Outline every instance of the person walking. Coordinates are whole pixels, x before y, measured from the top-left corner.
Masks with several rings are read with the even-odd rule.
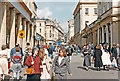
[[[72,75],[72,73],[70,67],[69,61],[67,57],[65,56],[67,56],[65,52],[65,51],[60,49],[59,52],[59,56],[56,56],[53,62],[52,69],[53,72],[55,72],[55,77],[56,81],[58,78],[59,80],[63,79],[67,79],[67,71],[71,77]]]
[[[41,60],[41,56],[40,52],[38,56],[38,49],[37,48],[33,48],[32,51],[32,55],[27,58],[25,64],[27,66],[29,66],[27,67],[33,69],[33,72],[31,74],[27,74],[27,81],[32,81],[33,79],[37,81],[40,81],[41,71],[42,62]]]
[[[6,45],[2,45],[1,49],[2,49],[0,52],[0,79],[3,80],[4,80],[4,78],[7,74],[8,76],[8,52],[6,50]]]
[[[109,68],[111,64],[112,64],[110,59],[110,55],[108,51],[106,51],[107,46],[105,46],[103,47],[102,56],[102,60],[103,66],[104,68],[102,69],[109,71]],[[106,70],[106,68],[107,68],[107,69]]]
[[[71,47],[71,46],[70,44],[67,50],[68,55],[67,53],[67,55],[70,62],[71,62],[73,50]]]
[[[20,76],[21,66],[22,61],[21,60],[21,54],[19,53],[20,49],[21,48],[16,48],[16,53],[13,54],[13,68],[12,66],[13,70],[13,76],[15,80],[15,81],[20,79],[19,76]]]
[[[42,59],[42,66],[43,70],[42,74],[40,78],[42,79],[40,80],[46,80],[44,79],[49,80],[51,79],[50,72],[50,71],[52,64],[52,62],[49,56],[46,54],[44,49],[41,49],[39,53],[44,56],[40,59]]]
[[[78,53],[78,47],[77,43],[74,47],[75,48],[76,56]]]
[[[26,59],[30,56],[32,55],[32,51],[30,47],[26,49],[28,50],[25,51],[27,51],[24,58],[24,67],[25,65]]]
[[[87,44],[83,50],[84,58],[84,60],[83,67],[84,65],[87,72],[89,70],[89,66],[91,66],[91,54],[90,56],[91,50],[89,49],[89,45]]]
[[[52,60],[53,58],[53,51],[50,46],[48,46],[48,50],[49,56]]]
[[[94,53],[93,59],[95,60],[94,63],[95,61],[94,66],[95,67],[97,67],[97,70],[100,71],[101,71],[101,68],[99,67],[102,67],[102,57],[101,59],[102,53],[100,45],[97,45],[95,50]]]

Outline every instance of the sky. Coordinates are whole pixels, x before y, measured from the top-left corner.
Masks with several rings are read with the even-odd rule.
[[[70,0],[68,3],[67,0],[60,0],[62,1],[54,0],[50,0],[48,1],[50,2],[45,2],[41,0],[41,2],[36,2],[36,3],[38,7],[37,13],[38,17],[42,18],[40,17],[46,17],[51,16],[51,17],[54,21],[56,19],[60,24],[65,32],[66,34],[68,30],[68,20],[74,19],[73,18],[73,13],[78,2],[77,1],[71,2],[74,0]],[[49,0],[47,0],[45,0],[47,1]],[[65,1],[67,2],[64,2]]]

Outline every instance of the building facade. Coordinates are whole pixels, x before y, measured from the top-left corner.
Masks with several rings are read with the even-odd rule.
[[[120,32],[120,26],[119,28],[120,22],[120,15],[119,17],[120,13],[120,9],[119,6],[120,0],[115,1],[113,0],[103,1],[99,0],[98,3],[98,14],[99,12],[98,16],[98,20],[97,20],[90,24],[91,27],[90,30],[87,26],[85,27],[89,29],[87,30],[85,28],[86,32],[84,31],[83,30],[84,34],[83,36],[86,35],[88,35],[88,37],[90,36],[90,32],[87,32],[91,30],[91,31],[93,34],[93,36],[91,38],[93,39],[92,43],[93,41],[94,45],[96,45],[100,43],[107,43],[111,46],[114,44],[112,43],[116,43],[120,44],[120,34],[119,30]],[[87,42],[88,41],[91,39],[87,38]]]
[[[59,22],[58,24],[56,20],[52,20],[52,18],[50,17],[46,18],[40,18],[39,20],[39,17],[36,21],[37,27],[37,33],[39,33],[39,34],[44,40],[45,41],[41,40],[41,43],[39,43],[43,45],[47,43],[47,45],[52,44],[53,44],[58,41],[62,41],[64,38],[63,39],[64,35],[64,32],[60,25],[59,26]]]
[[[69,42],[70,41],[74,35],[74,19],[70,20],[68,22],[68,34],[69,32],[68,36],[69,34],[68,38]]]
[[[80,3],[79,1],[75,9],[73,14],[74,16],[74,43],[81,45],[83,40],[84,41],[85,41],[81,36],[81,31],[85,28],[86,24],[88,24],[96,20],[97,18],[97,0],[86,0],[88,1],[84,0],[80,0]]]
[[[36,14],[37,7],[35,3],[36,2],[28,2],[27,0],[23,2],[15,1],[17,2],[9,2],[10,1],[8,0],[8,2],[5,2],[0,1],[0,48],[3,45],[9,44],[10,48],[10,49],[14,47],[15,47],[16,42],[17,43],[20,44],[21,48],[22,46],[24,50],[26,46],[26,42],[32,43],[31,44],[31,46],[34,46],[34,40],[35,24],[34,19],[35,19],[37,15]],[[24,30],[25,32],[25,37],[23,38],[19,38],[19,30]]]

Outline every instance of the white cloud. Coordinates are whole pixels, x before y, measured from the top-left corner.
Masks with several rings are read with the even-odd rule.
[[[52,14],[52,10],[51,12],[49,7],[46,7],[42,9],[38,9],[37,12],[38,17],[45,17],[52,16],[53,12]]]

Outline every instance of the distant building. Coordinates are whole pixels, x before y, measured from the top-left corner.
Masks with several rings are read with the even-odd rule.
[[[59,22],[58,24],[56,20],[52,20],[52,18],[50,17],[46,18],[40,18],[39,20],[39,17],[36,21],[37,26],[36,24],[37,28],[38,29],[36,29],[38,34],[44,39],[42,40],[40,40],[40,44],[46,44],[46,42],[49,46],[49,44],[53,44],[58,41],[62,41],[64,38],[63,39],[64,35],[64,32],[60,25],[59,26]]]
[[[70,20],[68,22],[68,40],[70,41],[74,35],[74,19]]]
[[[81,45],[84,44],[81,42],[86,40],[85,39],[81,37],[81,31],[85,28],[86,24],[88,24],[96,20],[97,18],[97,0],[86,0],[88,1],[84,0],[80,0],[80,3],[79,1],[75,9],[73,14],[74,16],[74,43]]]

